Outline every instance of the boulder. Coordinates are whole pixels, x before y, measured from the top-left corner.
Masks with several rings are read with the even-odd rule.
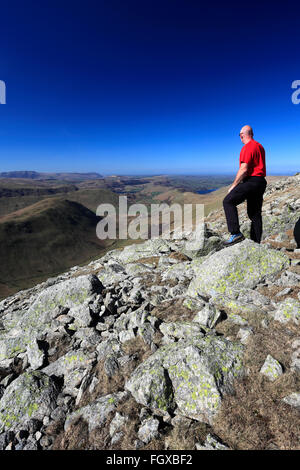
[[[158,326],[163,335],[170,336],[176,338],[185,338],[195,336],[199,337],[203,337],[204,335],[203,329],[197,323],[191,322],[165,322]]]
[[[295,299],[291,298],[286,298],[285,300],[280,303],[277,307],[275,312],[274,313],[274,319],[279,322],[282,323],[286,323],[291,320],[292,321],[297,325],[299,324],[300,318],[300,302]]]
[[[158,419],[154,418],[149,418],[145,420],[144,420],[142,425],[139,429],[138,434],[138,438],[147,445],[152,439],[157,438],[159,437],[159,433],[158,430],[159,426],[159,422]]]
[[[193,320],[193,321],[198,323],[203,326],[209,328],[213,328],[216,324],[221,316],[221,312],[214,305],[210,304],[206,304],[203,309],[198,312],[197,313]]]
[[[280,271],[289,265],[289,258],[284,254],[275,250],[269,249],[250,240],[244,240],[243,242],[224,249],[208,257],[205,262],[194,268],[195,275],[188,288],[187,295],[195,298],[199,294],[215,297],[221,294],[234,299],[243,289],[252,289],[259,283],[263,281],[267,278],[272,278]]]
[[[283,370],[282,367],[279,362],[270,355],[268,355],[260,371],[263,375],[265,375],[268,379],[272,381],[276,380],[279,376],[283,374]]]
[[[197,420],[211,423],[219,407],[223,393],[230,390],[232,381],[243,373],[242,357],[243,347],[240,343],[233,343],[223,338],[212,336],[201,338],[197,336],[176,343],[172,343],[160,348],[135,370],[124,387],[131,392],[137,402],[154,409],[158,409],[164,412],[175,409],[184,416]]]
[[[106,421],[109,414],[115,410],[118,404],[128,396],[128,392],[120,392],[113,394],[111,394],[101,397],[95,401],[88,405],[78,409],[67,416],[64,427],[65,431],[67,431],[76,419],[81,418],[88,423],[89,432],[95,429],[104,425]]]
[[[94,354],[87,354],[81,350],[75,351],[71,350],[66,354],[50,364],[42,370],[43,372],[49,376],[64,377],[64,392],[74,396],[78,395],[78,388],[84,376],[86,370],[95,360]]]
[[[25,372],[12,382],[6,389],[0,401],[0,432],[7,430],[18,430],[26,428],[32,419],[37,419],[42,421],[45,415],[49,415],[56,407],[56,400],[58,393],[57,387],[53,379],[40,371],[33,371],[29,372]]]

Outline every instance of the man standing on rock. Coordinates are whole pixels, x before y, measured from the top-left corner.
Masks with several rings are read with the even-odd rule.
[[[266,174],[265,155],[265,151],[262,145],[253,139],[253,130],[248,124],[241,129],[239,136],[244,145],[240,153],[240,158],[239,162],[240,166],[234,181],[223,201],[223,205],[227,222],[228,230],[232,236],[225,242],[225,246],[230,246],[245,239],[240,230],[237,206],[247,199],[247,214],[251,221],[250,239],[260,244],[262,233],[262,218],[261,213],[263,198],[267,183],[265,178]]]

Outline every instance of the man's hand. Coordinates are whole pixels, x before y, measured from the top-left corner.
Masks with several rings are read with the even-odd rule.
[[[247,174],[248,169],[248,165],[246,163],[242,162],[240,167],[238,171],[234,181],[230,188],[229,187],[228,193],[232,191],[240,182]]]

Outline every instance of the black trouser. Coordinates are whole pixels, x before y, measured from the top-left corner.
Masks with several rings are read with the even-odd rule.
[[[293,233],[294,235],[295,240],[297,244],[297,248],[300,248],[300,217],[295,225]]]
[[[251,221],[250,239],[260,244],[262,233],[262,219],[261,212],[263,200],[263,194],[265,191],[267,183],[264,177],[258,176],[251,176],[246,178],[226,195],[223,201],[223,205],[226,217],[228,229],[232,234],[236,234],[240,232],[240,228],[239,223],[237,207],[236,206],[247,200],[247,214]]]

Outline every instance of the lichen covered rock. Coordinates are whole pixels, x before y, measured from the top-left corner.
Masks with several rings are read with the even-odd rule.
[[[203,330],[199,324],[192,322],[163,322],[159,327],[160,331],[165,335],[170,336],[176,338],[185,338],[195,336],[200,337],[204,336]]]
[[[178,412],[190,418],[211,423],[221,401],[221,395],[230,389],[232,381],[243,373],[242,358],[243,348],[241,344],[232,343],[223,338],[209,336],[203,338],[195,337],[170,344],[161,348],[136,369],[124,387],[133,394],[136,401],[151,408],[157,408],[163,411],[177,408]]]
[[[298,325],[300,320],[300,302],[295,299],[291,298],[287,298],[279,304],[274,314],[274,318],[275,320],[280,322],[281,323],[286,323],[291,320],[296,324]]]
[[[260,371],[260,373],[261,373],[266,376],[269,380],[273,381],[277,379],[280,375],[282,375],[283,371],[282,367],[279,362],[270,355],[268,355]]]
[[[86,369],[93,364],[95,357],[93,354],[88,354],[81,350],[79,351],[71,351],[66,354],[44,368],[43,372],[49,376],[64,377],[64,392],[74,396],[76,396],[78,392],[78,388],[84,376]]]
[[[88,423],[89,432],[95,429],[104,425],[106,421],[109,414],[114,411],[119,403],[126,398],[128,394],[125,392],[119,392],[117,393],[108,395],[101,397],[95,401],[90,404],[75,411],[68,416],[65,422],[64,428],[66,432],[77,418],[81,418]]]
[[[56,398],[58,394],[58,390],[55,383],[52,378],[40,371],[34,371],[30,372],[25,372],[12,382],[6,389],[0,401],[0,432],[7,430],[18,430],[26,428],[28,422],[32,419],[36,419],[43,420],[44,416],[50,414],[56,407]]]
[[[217,296],[222,294],[228,297],[235,298],[241,289],[248,288],[252,289],[259,283],[263,281],[267,278],[272,278],[281,270],[289,265],[289,258],[284,254],[275,250],[269,249],[250,240],[244,240],[243,242],[224,249],[210,256],[205,262],[194,268],[195,276],[191,282],[188,289],[187,294],[192,297],[197,297],[198,294],[213,296]]]

